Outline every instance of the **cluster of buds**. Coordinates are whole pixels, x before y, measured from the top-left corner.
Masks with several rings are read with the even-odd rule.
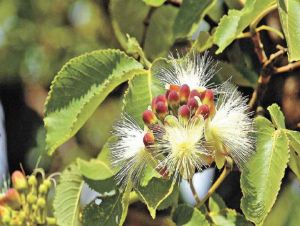
[[[192,89],[186,84],[180,86],[176,85],[169,85],[165,94],[157,96],[153,98],[151,108],[143,112],[143,120],[148,129],[144,136],[143,140],[146,148],[150,151],[163,148],[155,143],[161,143],[162,137],[166,132],[166,128],[177,128],[178,134],[180,137],[180,127],[184,131],[186,131],[197,124],[201,124],[204,126],[206,120],[208,120],[215,112],[214,94],[212,90],[200,88],[196,89]],[[200,137],[199,140],[194,141],[194,144],[188,145],[189,139],[178,144],[183,149],[193,149],[200,141]],[[162,167],[158,167],[160,172],[165,177],[169,170],[166,170],[166,166]],[[211,163],[211,158],[206,157],[205,165]],[[188,177],[185,172],[181,172],[182,176]],[[193,134],[187,134],[192,138]],[[186,152],[190,152],[192,150],[186,150]],[[193,172],[189,172],[188,174],[193,174]],[[202,131],[198,131],[198,133],[202,133]]]
[[[143,120],[145,124],[149,127],[158,123],[168,123],[169,115],[175,116],[177,118],[182,122],[187,121],[195,117],[201,116],[205,119],[214,113],[215,109],[214,102],[214,95],[212,90],[208,89],[196,89],[190,90],[190,86],[186,85],[179,86],[175,85],[170,85],[165,94],[153,98],[152,103],[151,109],[144,111],[143,116]]]
[[[14,171],[11,177],[12,184],[12,188],[7,188],[0,196],[0,225],[10,226],[11,225],[15,226],[20,225],[56,225],[56,220],[52,217],[47,217],[47,204],[46,202],[49,191],[52,185],[51,178],[44,178],[44,171],[40,170],[43,178],[39,178],[34,174],[26,176],[20,171]]]

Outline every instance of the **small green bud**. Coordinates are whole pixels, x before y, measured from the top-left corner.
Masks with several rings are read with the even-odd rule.
[[[37,184],[37,180],[35,176],[33,175],[31,175],[28,179],[28,184],[31,186],[36,186]]]
[[[40,185],[38,190],[40,194],[46,194],[48,192],[48,188],[44,183]]]
[[[171,115],[167,115],[164,120],[164,124],[170,127],[177,127],[179,126],[179,122],[177,118],[175,116]]]
[[[45,179],[43,183],[48,189],[49,190],[52,184],[51,179]]]
[[[37,206],[41,208],[44,208],[46,206],[46,202],[45,198],[38,198],[37,202]]]
[[[37,198],[37,196],[31,193],[27,195],[27,202],[30,204],[34,204],[36,202]]]

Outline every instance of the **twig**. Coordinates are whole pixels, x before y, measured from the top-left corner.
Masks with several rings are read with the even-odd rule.
[[[206,196],[196,205],[197,208],[201,207],[207,200],[216,190],[222,183],[230,172],[231,171],[231,167],[229,167],[226,165],[223,170],[221,174],[215,182],[211,187],[208,192]]]
[[[270,55],[269,59],[264,63],[263,68],[265,68],[269,66],[270,64],[274,62],[274,60],[281,56],[287,52],[287,48],[282,48],[284,47],[277,46],[277,49],[279,49],[278,51]]]
[[[156,8],[154,7],[150,7],[150,8],[143,22],[144,26],[144,27],[141,40],[141,47],[144,48],[145,43],[146,39],[147,31],[150,24],[150,21],[153,14]]]
[[[274,74],[284,73],[285,72],[289,72],[295,70],[296,68],[300,68],[300,61],[296,61],[298,62],[291,63],[281,67],[275,68],[274,69]]]
[[[194,186],[193,181],[192,179],[189,179],[189,184],[193,195],[196,201],[196,203],[200,203],[201,201],[198,195]]]
[[[260,32],[260,31],[264,30],[272,32],[276,34],[282,39],[284,39],[284,37],[282,33],[278,30],[272,27],[265,25],[261,25],[260,27],[256,28],[256,32]]]
[[[277,4],[275,4],[270,7],[266,9],[252,22],[250,26],[250,30],[254,31],[261,20],[267,15],[274,10],[277,9]]]
[[[264,49],[263,44],[261,40],[260,35],[258,32],[255,32],[252,36],[251,38],[253,42],[255,51],[261,64],[263,65],[267,60],[267,59]]]

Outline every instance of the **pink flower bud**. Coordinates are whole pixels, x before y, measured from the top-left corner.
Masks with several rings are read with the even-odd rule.
[[[180,107],[178,111],[179,118],[180,117],[185,119],[189,119],[190,117],[190,108],[186,105],[184,105]]]
[[[196,91],[195,89],[191,91],[189,97],[190,98],[198,97],[200,100],[202,95],[197,89]]]
[[[198,104],[197,100],[193,97],[194,98],[189,98],[188,102],[187,103],[188,108],[189,107],[192,114],[195,113],[196,109],[198,108]]]
[[[3,195],[0,199],[0,205],[7,205],[14,209],[16,209],[20,207],[21,203],[21,199],[19,194],[17,190],[13,188],[9,188],[11,189],[8,189],[4,196]]]
[[[164,102],[160,101],[159,100],[156,104],[156,112],[160,120],[163,120],[168,113],[168,107]]]
[[[190,89],[188,85],[185,84],[181,86],[179,91],[180,101],[181,104],[185,104],[187,101],[190,94]]]
[[[11,178],[12,179],[12,183],[14,188],[20,191],[27,189],[28,185],[27,186],[27,181],[25,175],[20,171],[14,171]]]
[[[157,122],[157,118],[154,113],[150,110],[146,110],[145,112],[144,110],[142,117],[145,124],[148,125],[155,124]]]
[[[199,106],[195,114],[196,115],[202,115],[205,120],[209,115],[210,113],[210,109],[208,105],[204,104],[200,106]]]
[[[171,108],[174,108],[179,106],[179,103],[180,101],[178,92],[177,92],[173,90],[169,92],[168,99],[168,103]]]
[[[153,134],[150,132],[148,132],[144,135],[143,140],[145,146],[149,146],[153,144],[154,144],[155,139]]]

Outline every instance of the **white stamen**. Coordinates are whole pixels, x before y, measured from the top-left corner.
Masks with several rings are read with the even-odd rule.
[[[176,59],[173,55],[170,56],[171,63],[170,67],[164,68],[160,68],[155,72],[159,80],[165,85],[172,84],[180,86],[186,84],[192,89],[201,88],[211,88],[211,85],[208,84],[211,79],[216,73],[216,67],[217,65],[209,55],[208,57],[208,52],[206,52],[202,55],[194,53],[190,56],[186,56],[180,59]],[[179,54],[176,55],[179,57]]]
[[[217,102],[216,111],[214,116],[209,124],[207,129],[213,132],[217,139],[222,143],[237,165],[240,167],[246,162],[249,156],[253,153],[253,149],[255,141],[252,134],[254,132],[252,119],[250,117],[251,113],[247,113],[248,109],[247,101],[235,87],[228,82],[226,82],[221,86],[220,91],[221,94]]]
[[[111,143],[110,147],[112,156],[112,164],[116,167],[120,167],[120,170],[116,177],[118,183],[122,183],[125,186],[130,178],[135,184],[137,182],[142,171],[145,167],[147,163],[148,152],[145,149],[143,141],[144,132],[131,117],[127,115],[123,115],[122,120],[117,123],[114,127],[113,133],[116,137],[118,141]]]
[[[208,153],[202,144],[204,124],[202,117],[201,121],[191,120],[185,125],[180,124],[176,127],[165,126],[164,134],[155,135],[162,138],[157,140],[158,144],[156,148],[156,152],[157,156],[166,156],[159,164],[158,168],[167,168],[169,172],[174,173],[174,178],[175,180],[180,173],[187,177],[191,177],[195,172],[190,169],[195,169],[200,170],[207,163],[202,159],[204,155],[208,155]]]

